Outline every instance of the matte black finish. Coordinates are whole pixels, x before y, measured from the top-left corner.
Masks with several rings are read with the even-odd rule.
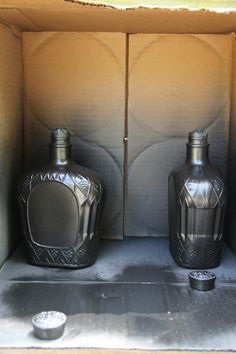
[[[92,172],[78,165],[71,160],[69,137],[69,132],[65,129],[56,129],[52,131],[50,149],[50,161],[45,167],[34,170],[26,174],[21,181],[19,187],[19,199],[21,208],[23,228],[27,253],[27,257],[30,263],[40,265],[60,267],[79,268],[88,266],[94,263],[97,257],[99,236],[99,217],[101,205],[102,189],[101,183],[98,177]]]
[[[193,271],[189,273],[189,279],[190,285],[193,289],[201,291],[206,291],[211,290],[214,288],[215,282],[216,277],[215,274],[207,271]]]
[[[185,162],[178,170],[171,172],[169,179],[169,216],[170,250],[177,264],[190,268],[211,268],[219,265],[223,238],[223,227],[226,201],[224,181],[219,171],[212,166],[208,159],[208,153],[207,132],[203,130],[198,130],[189,134],[189,140],[187,146],[187,158]]]

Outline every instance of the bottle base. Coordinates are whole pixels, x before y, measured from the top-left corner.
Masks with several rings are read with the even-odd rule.
[[[91,266],[96,262],[97,258],[97,257],[91,261],[87,263],[83,264],[67,264],[53,263],[37,262],[33,260],[28,257],[27,258],[28,263],[34,266],[37,266],[51,268],[56,268],[71,269],[75,269],[73,270],[87,268]]]
[[[37,266],[41,266],[55,268],[79,269],[89,267],[93,265],[96,262],[98,251],[99,240],[97,239],[90,243],[83,243],[78,249],[71,247],[66,248],[52,247],[48,247],[40,245],[33,243],[26,242],[26,257],[28,262],[33,265]]]
[[[177,265],[184,268],[191,269],[208,269],[217,268],[220,264],[221,252],[218,252],[218,255],[214,255],[214,259],[209,258],[205,257],[204,261],[201,260],[202,256],[201,258],[200,256],[198,260],[196,256],[194,260],[193,257],[188,257],[188,255],[184,254],[178,255],[180,254],[176,254],[176,248],[173,249],[172,245],[170,243],[169,249],[170,247],[170,252],[176,264]]]

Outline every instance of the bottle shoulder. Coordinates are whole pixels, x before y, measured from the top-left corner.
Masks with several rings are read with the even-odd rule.
[[[62,176],[69,175],[74,179],[82,180],[80,179],[86,180],[86,179],[92,183],[96,184],[100,184],[102,183],[100,179],[96,173],[73,162],[72,162],[66,165],[62,166],[60,166],[54,165],[49,163],[43,166],[30,170],[23,175],[21,180],[23,181],[27,181],[34,178],[38,175],[39,175],[42,180],[48,179],[49,180],[53,180],[59,176],[64,177]]]
[[[28,193],[34,188],[37,184],[45,182],[55,182],[62,183],[73,191],[78,193],[78,189],[85,196],[92,195],[96,197],[100,200],[100,198],[102,191],[102,184],[100,180],[96,175],[96,174],[80,166],[73,162],[72,162],[64,166],[59,166],[49,163],[43,166],[34,169],[24,174],[20,181],[19,186],[20,191],[27,189]]]
[[[172,171],[171,170],[171,175],[175,182],[181,184],[187,180],[191,179],[199,183],[212,184],[213,181],[220,180],[224,186],[224,178],[222,174],[219,169],[209,163],[200,165],[196,165],[186,162],[178,168]]]
[[[170,182],[175,189],[178,195],[181,202],[186,202],[189,207],[206,208],[213,208],[217,205],[223,205],[225,202],[226,189],[224,179],[220,171],[210,164],[204,165],[192,165],[188,163],[184,163],[179,169],[177,169],[170,174]]]
[[[69,172],[75,176],[80,176],[84,178],[89,180],[91,183],[96,185],[99,184],[100,184],[101,186],[102,182],[100,178],[96,172],[90,170],[72,161],[69,166]]]

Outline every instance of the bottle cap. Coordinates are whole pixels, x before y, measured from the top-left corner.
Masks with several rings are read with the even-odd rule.
[[[204,129],[198,129],[194,131],[189,133],[188,140],[188,144],[192,146],[207,146],[208,144],[207,140],[208,138],[208,134],[206,130]]]
[[[43,311],[33,316],[32,321],[33,326],[34,330],[34,335],[40,339],[50,340],[59,338],[63,334],[67,318],[67,317],[64,313],[56,311]]]
[[[197,271],[193,271],[189,273],[189,279],[190,285],[193,289],[201,291],[206,291],[210,290],[214,288],[215,282],[216,277],[215,274],[204,270],[201,270]]]
[[[51,136],[51,146],[61,147],[65,147],[69,145],[70,143],[70,135],[69,131],[65,128],[57,128],[53,130],[52,129]]]

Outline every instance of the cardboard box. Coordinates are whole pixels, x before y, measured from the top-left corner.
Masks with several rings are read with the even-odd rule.
[[[16,193],[18,180],[23,171],[47,161],[50,129],[64,125],[72,132],[73,156],[77,162],[98,172],[104,181],[107,196],[102,223],[103,238],[121,239],[130,236],[126,249],[123,243],[116,243],[116,248],[106,240],[101,261],[93,270],[70,274],[71,287],[61,282],[69,279],[64,271],[26,268],[24,259],[19,252],[6,266],[1,273],[2,284],[0,296],[4,303],[0,314],[7,348],[13,331],[22,348],[34,346],[34,338],[27,338],[31,310],[38,307],[37,299],[41,296],[45,305],[57,303],[72,310],[74,328],[63,343],[66,348],[68,337],[78,349],[78,336],[81,317],[78,308],[86,314],[83,323],[89,335],[82,333],[83,349],[94,345],[100,348],[103,333],[111,340],[105,347],[120,348],[146,350],[188,349],[213,350],[235,350],[234,314],[230,306],[234,309],[235,279],[232,275],[234,262],[232,254],[218,275],[225,283],[218,287],[217,297],[206,297],[202,308],[202,297],[185,290],[187,273],[170,264],[167,240],[147,240],[148,236],[168,238],[167,205],[167,178],[171,169],[181,164],[185,157],[185,144],[188,132],[196,128],[205,127],[209,132],[211,161],[222,170],[228,180],[229,196],[227,230],[228,242],[236,253],[236,163],[236,82],[235,75],[236,59],[235,50],[236,10],[235,1],[217,1],[191,2],[183,0],[181,7],[177,1],[99,0],[0,0],[0,212],[0,266],[4,263],[20,240]],[[54,342],[49,350],[59,351],[60,344]],[[101,317],[106,327],[97,332]],[[144,265],[143,272],[138,273],[139,261]],[[135,236],[147,237],[136,244]],[[137,346],[137,331],[143,335]],[[15,352],[11,349],[0,349],[1,353]],[[170,332],[167,322],[175,321]],[[196,335],[202,331],[201,344]],[[192,300],[197,310],[192,314]],[[92,279],[93,283],[90,289],[86,284]],[[173,315],[167,311],[173,305]],[[213,324],[213,330],[207,327],[209,323]],[[86,313],[90,305],[92,313]],[[230,318],[225,326],[225,317]],[[212,310],[208,315],[205,308]],[[115,285],[111,289],[109,281]],[[82,301],[78,302],[78,292]],[[178,348],[179,337],[182,343]],[[212,331],[215,335],[212,343]]]
[[[0,239],[1,246],[0,249],[0,264],[2,264],[19,241],[19,236],[18,209],[16,206],[16,195],[18,178],[23,170],[23,149],[24,145],[23,138],[23,130],[22,79],[21,46],[21,39],[16,36],[9,27],[0,24],[0,41],[1,45],[0,66],[0,162],[1,166],[0,173]]]

